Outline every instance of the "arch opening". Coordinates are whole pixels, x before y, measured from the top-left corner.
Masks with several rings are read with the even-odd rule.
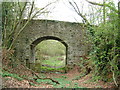
[[[57,72],[55,71],[62,72],[67,72],[65,71],[65,67],[67,64],[67,51],[68,47],[66,43],[62,40],[56,37],[50,36],[45,36],[47,37],[42,37],[34,41],[31,45],[31,59],[34,64],[35,62],[35,66],[34,66],[36,69],[36,71],[45,72],[47,71],[48,72],[52,70],[52,72]]]

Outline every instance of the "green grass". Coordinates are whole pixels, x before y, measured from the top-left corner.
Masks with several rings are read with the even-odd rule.
[[[55,57],[50,57],[49,60],[44,60],[43,59],[42,64],[47,64],[51,66],[58,66],[56,67],[60,66],[63,66],[64,68],[65,64],[64,61],[58,60],[58,58],[62,57],[60,56],[53,56]]]
[[[0,73],[2,76],[3,77],[8,77],[9,76],[15,78],[20,81],[24,79],[20,77],[16,74],[10,73],[6,71],[3,71],[3,73]]]
[[[55,71],[61,71],[59,72],[64,71],[65,71],[65,60],[63,61],[57,59],[61,57],[62,56],[53,56],[55,57],[51,57],[47,60],[43,60],[41,63],[41,64],[35,64],[37,65],[35,66],[37,71],[45,71],[49,72],[52,71],[52,72]],[[41,62],[37,60],[37,62],[35,63],[39,62]],[[42,65],[43,65],[43,66],[42,67]],[[40,70],[38,70],[38,69],[39,69]]]
[[[55,89],[56,88],[84,88],[86,87],[82,87],[77,84],[79,83],[74,83],[70,80],[65,80],[65,77],[60,77],[62,78],[54,78],[54,80],[56,80],[61,84],[55,84],[53,85]],[[68,85],[70,86],[67,86]]]
[[[36,82],[46,84],[53,84],[51,85],[57,84],[55,83],[48,79],[49,80],[45,79],[47,80],[37,79]]]
[[[73,80],[78,80],[86,75],[87,74],[84,73],[80,74],[80,75],[73,78]]]
[[[61,68],[51,68],[43,66],[41,67],[41,71],[52,72],[57,72],[55,71],[61,72],[65,71],[65,67]]]
[[[54,88],[83,88],[85,87],[81,87],[77,84],[79,83],[73,83],[72,80],[67,80],[68,77],[64,76],[62,76],[58,78],[52,78],[52,79],[57,81],[61,84],[55,84],[57,83],[50,81],[52,80],[47,79],[43,80],[44,79],[37,79],[36,82],[40,84],[46,84],[53,85]],[[24,79],[20,77],[16,74],[13,74],[6,71],[3,71],[3,73],[0,73],[0,76],[1,74],[4,78],[5,77],[9,76],[17,79],[18,80],[22,80]],[[30,85],[35,86],[41,86],[36,84],[35,84],[31,82],[30,81]],[[46,75],[44,74],[40,74],[41,77],[46,77]],[[33,77],[29,78],[31,77],[28,78],[32,80]],[[23,77],[27,77],[25,76],[27,75],[23,76]],[[68,85],[70,86],[67,86]]]

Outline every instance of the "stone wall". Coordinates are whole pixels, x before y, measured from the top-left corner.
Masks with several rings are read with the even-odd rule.
[[[19,36],[15,44],[15,52],[17,59],[22,60],[20,61],[26,63],[26,60],[32,63],[33,62],[35,61],[34,48],[37,44],[44,40],[50,39],[57,40],[64,44],[66,48],[66,63],[69,64],[73,64],[77,62],[81,58],[78,56],[81,56],[85,54],[85,45],[83,41],[84,41],[84,37],[85,29],[83,24],[77,23],[64,22],[60,21],[42,20],[32,20],[24,29],[20,35]]]

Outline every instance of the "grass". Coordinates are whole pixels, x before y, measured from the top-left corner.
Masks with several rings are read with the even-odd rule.
[[[81,74],[80,75],[73,78],[73,80],[78,80],[86,75],[86,74],[83,73]]]
[[[58,78],[52,78],[55,80],[59,82],[61,84],[57,84],[48,79],[42,80],[44,79],[37,79],[36,82],[40,84],[44,84],[53,85],[54,88],[83,88],[85,87],[81,87],[77,84],[79,83],[73,83],[72,80],[65,80],[69,77],[63,76],[62,76]],[[20,77],[16,74],[13,74],[6,71],[2,72],[4,73],[0,73],[0,76],[1,74],[4,78],[5,77],[9,76],[15,78],[20,81],[24,79]],[[28,83],[32,86],[40,86],[40,85],[32,83],[33,82]],[[45,74],[41,74],[41,75],[45,77]],[[25,77],[27,76],[22,76]],[[32,76],[31,78],[33,78]]]
[[[51,68],[43,66],[41,67],[41,71],[50,72],[63,72],[65,69],[65,67],[61,68]]]
[[[62,61],[57,59],[61,57],[62,56],[53,56],[55,57],[51,57],[47,60],[43,60],[42,63],[43,64],[47,64],[51,66],[58,66],[56,67],[61,66],[65,67],[65,63]]]
[[[24,79],[20,77],[16,74],[10,73],[6,71],[3,71],[3,73],[0,73],[2,76],[3,77],[8,77],[9,76],[15,78],[20,81]]]
[[[60,83],[59,85],[55,84],[53,85],[55,89],[56,88],[86,88],[84,87],[79,86],[79,84],[78,83],[74,83],[70,80],[65,80],[65,78],[63,77],[59,78],[53,78],[56,80]]]
[[[64,75],[60,76],[59,78],[53,78],[53,77],[51,78],[59,82],[61,84],[57,84],[48,79],[42,80],[44,79],[38,79],[34,81],[40,84],[40,85],[30,82],[29,84],[32,86],[40,86],[42,84],[46,84],[51,85],[55,88],[85,88],[78,85],[80,84],[72,82],[72,80],[66,80],[69,78],[66,76],[62,76]],[[0,76],[1,74],[4,78],[5,77],[9,76],[15,78],[20,81],[24,79],[18,76],[20,75],[10,73],[6,71],[3,71],[3,73],[0,73]],[[44,74],[40,74],[41,77],[46,77],[46,75]],[[36,76],[34,76],[30,78],[29,76],[29,79],[34,80],[31,78],[36,78]],[[22,77],[26,77],[26,75],[25,75]]]
[[[70,80],[65,80],[69,77],[63,76],[58,77],[60,78],[53,78],[55,77],[51,78],[59,82],[61,84],[57,84],[48,79],[46,80],[38,79],[35,81],[41,84],[46,84],[53,85],[54,88],[69,88],[70,87],[72,83],[72,81]],[[43,74],[41,75],[45,76],[47,75]],[[70,86],[66,86],[69,84]]]
[[[60,61],[62,60],[58,60],[58,58],[62,57],[60,56],[53,56],[55,57],[51,57],[47,60],[42,61],[41,64],[36,64],[35,69],[35,70],[39,71],[43,71],[52,72],[58,71],[62,72],[65,71],[65,60]],[[37,62],[38,62],[38,61],[37,60]],[[40,61],[39,60],[39,62],[40,62]]]
[[[49,80],[45,79],[47,80],[37,79],[36,82],[46,84],[53,84],[51,85],[57,84],[55,83],[48,79]]]

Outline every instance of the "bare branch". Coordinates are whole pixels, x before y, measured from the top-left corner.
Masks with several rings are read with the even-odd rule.
[[[48,4],[44,7],[37,11],[36,11],[34,15],[31,14],[33,14],[34,2],[33,0],[30,12],[28,15],[28,17],[27,21],[22,27],[16,34],[8,50],[12,50],[11,49],[13,46],[15,42],[20,34],[24,29],[30,21],[32,19],[39,13],[41,14],[45,11],[42,11],[47,7],[53,3],[56,3],[54,2]],[[22,18],[21,19],[22,21]],[[19,21],[19,23],[20,23],[20,22]]]
[[[79,7],[78,6],[76,2],[74,2],[74,4],[70,0],[69,3],[73,8],[78,15],[81,16],[87,25],[90,25],[89,21],[87,19],[80,11]],[[75,5],[74,5],[75,4]]]
[[[72,3],[72,2],[69,1],[69,3],[73,8],[78,15],[78,12],[75,7]]]
[[[17,21],[13,28],[13,31],[11,30],[12,31],[9,36],[13,34],[14,30],[16,30],[16,26],[17,27],[20,22],[21,24],[22,17],[27,4],[27,3],[26,1],[20,13],[18,23]]]
[[[34,5],[34,1],[33,0],[30,12],[28,15],[28,18],[30,18],[32,14]]]

